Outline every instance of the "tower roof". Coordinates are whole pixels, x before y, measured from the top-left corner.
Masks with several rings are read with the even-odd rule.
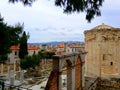
[[[94,30],[95,28],[95,30],[104,29],[113,29],[114,27],[107,25],[103,23],[102,24],[97,26],[90,30]]]

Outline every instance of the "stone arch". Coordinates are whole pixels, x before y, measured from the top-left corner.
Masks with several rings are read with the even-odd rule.
[[[62,59],[64,60],[61,59],[59,65],[59,70],[60,72],[63,71],[63,67],[66,67],[66,69],[68,65],[69,67],[72,66],[72,63],[70,59],[64,59],[66,60]]]
[[[48,80],[45,90],[62,90],[62,77],[61,79],[62,72],[66,70],[67,74],[67,88],[66,86],[67,90],[81,90],[82,86],[82,76],[81,78],[82,74],[81,75],[82,71],[81,73],[82,69],[82,65],[81,58],[79,55],[81,54],[77,53],[72,53],[74,54],[61,55],[57,56],[59,55],[55,55],[53,58],[53,69]],[[64,64],[66,64],[65,67],[67,68],[63,69],[64,65]]]
[[[59,67],[60,68],[59,71],[60,72],[59,77],[59,88],[60,86],[59,90],[61,90],[61,88],[66,88],[68,90],[72,90],[70,89],[72,85],[71,81],[72,83],[71,78],[72,78],[71,75],[71,71],[72,63],[70,59],[68,58],[63,60],[62,59],[60,60]],[[64,84],[65,81],[65,86]]]

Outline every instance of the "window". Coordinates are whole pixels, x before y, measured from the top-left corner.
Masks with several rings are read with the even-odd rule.
[[[17,51],[15,51],[15,57],[17,55]]]
[[[111,67],[113,64],[113,62],[110,62]]]
[[[33,53],[34,56],[35,52],[35,50]]]
[[[72,53],[74,51],[72,47]]]

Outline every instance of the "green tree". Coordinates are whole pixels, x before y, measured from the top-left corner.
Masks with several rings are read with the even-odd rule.
[[[41,59],[46,59],[44,58],[49,59],[51,59],[54,54],[55,56],[55,53],[53,52],[39,51],[38,54]]]
[[[20,39],[20,44],[19,48],[20,46],[19,53],[19,58],[22,59],[27,55],[28,55],[27,44],[28,36],[27,36],[25,31],[24,30],[22,37]]]
[[[5,23],[4,23],[3,19],[4,20],[0,15],[0,63],[4,63],[5,61],[6,59],[7,61],[7,56],[9,52],[10,54],[10,47],[13,45],[17,45],[19,41],[20,35],[22,32],[22,26],[19,24],[18,24],[14,26],[10,26]]]
[[[46,52],[47,56],[46,54],[46,59],[52,59],[52,56],[56,54],[53,52]]]
[[[31,67],[32,67],[32,61],[31,56],[25,56],[25,58],[20,60],[20,67],[23,69],[27,69]]]
[[[31,69],[29,68],[35,69],[35,67],[39,65],[41,61],[41,59],[49,58],[48,59],[52,58],[52,56],[56,54],[49,52],[39,51],[38,54],[34,54],[31,56],[25,56],[25,58],[21,59],[20,62],[20,67],[23,69]]]
[[[86,19],[90,22],[94,17],[95,16],[100,16],[101,14],[100,7],[101,7],[104,0],[55,0],[55,5],[58,6],[59,6],[63,8],[65,13],[71,13],[78,12],[82,12],[86,13]],[[8,1],[13,3],[16,2],[21,2],[25,5],[30,5],[35,1],[37,0],[10,0]]]
[[[39,56],[37,55],[34,55],[30,56],[25,56],[25,58],[20,60],[20,67],[23,69],[31,69],[29,68],[35,69],[36,66],[38,66],[41,60]]]
[[[11,27],[13,28],[9,28],[9,36],[11,43],[11,45],[18,45],[19,41],[20,41],[21,35],[23,31],[23,25],[22,25],[19,23],[14,26]]]
[[[45,59],[46,55],[45,53],[44,55],[44,50],[40,51],[39,50],[38,54],[41,59]]]
[[[32,60],[34,60],[34,69],[36,65],[37,67],[40,63],[41,59],[38,54],[36,56],[35,53],[32,57]]]

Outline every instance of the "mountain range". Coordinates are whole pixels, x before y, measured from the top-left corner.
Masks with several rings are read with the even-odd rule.
[[[61,43],[61,42],[66,43],[70,43],[71,44],[77,42],[83,43],[85,42],[75,41],[53,41],[49,42],[42,42],[38,43],[40,42],[36,43],[28,43],[28,45],[32,45],[45,44],[52,44],[53,45]]]

